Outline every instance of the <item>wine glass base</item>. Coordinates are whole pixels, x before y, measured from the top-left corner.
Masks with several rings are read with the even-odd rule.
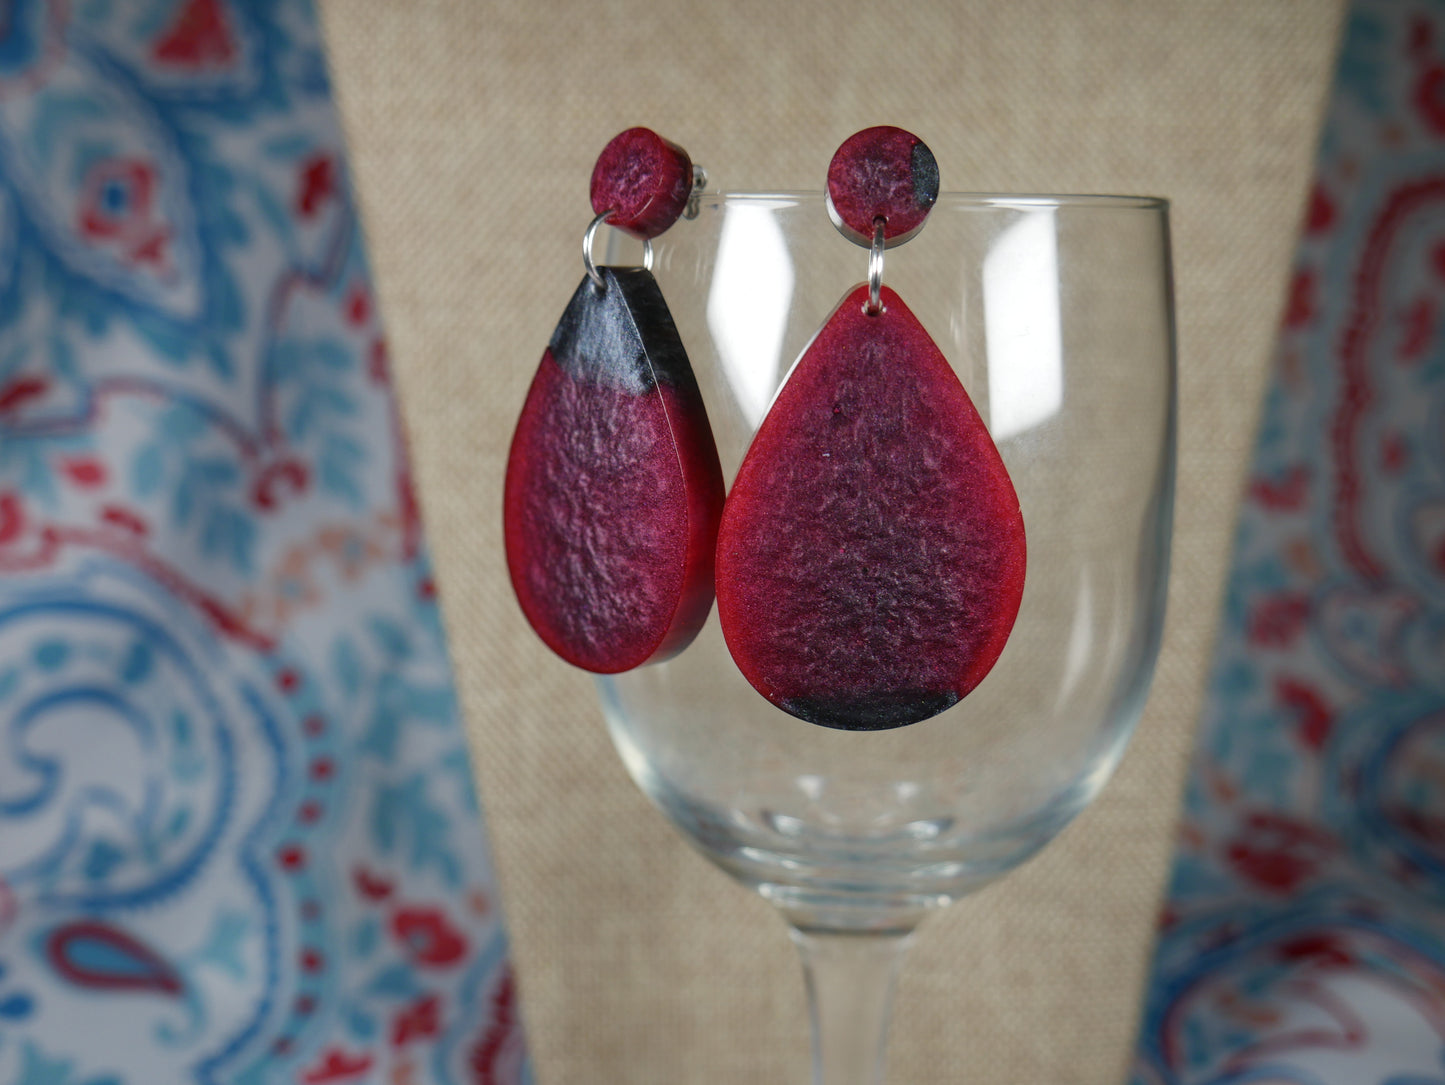
[[[727,812],[695,804],[638,763],[637,782],[699,852],[734,878],[782,909],[796,926],[845,931],[910,929],[923,915],[982,888],[1031,857],[1079,812],[1089,795],[1071,791],[1046,809],[984,834],[950,834],[934,841],[892,832],[877,837],[829,833],[814,826],[782,824],[780,818],[739,806]],[[619,738],[619,749],[627,750],[625,738]]]
[[[928,913],[950,904],[957,897],[943,894],[933,896],[866,893],[845,896],[829,894],[788,885],[761,883],[751,886],[763,897],[779,908],[790,925],[802,932],[851,932],[875,934],[902,934],[913,930]]]

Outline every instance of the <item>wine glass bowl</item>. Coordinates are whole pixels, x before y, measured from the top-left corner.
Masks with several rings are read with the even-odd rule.
[[[888,1001],[901,950],[921,916],[1000,876],[1042,848],[1096,795],[1114,769],[1143,706],[1162,630],[1172,509],[1175,447],[1175,365],[1167,203],[1153,198],[943,195],[919,236],[887,253],[883,276],[936,341],[987,425],[1017,492],[1026,533],[1027,571],[1017,622],[996,665],[972,692],[935,717],[891,730],[847,731],[815,725],[781,711],[750,686],[729,654],[715,609],[693,643],[670,660],[598,679],[601,701],[613,741],[636,783],[705,856],[781,908],[803,953],[814,1023],[815,1082],[880,1081]],[[844,295],[866,277],[868,255],[832,227],[821,192],[703,196],[692,216],[653,241],[652,266],[692,360],[729,485],[788,370]],[[618,236],[608,262],[640,262],[641,250]]]
[[[895,925],[978,887],[1032,855],[1077,814],[1107,780],[1140,713],[1162,628],[1173,480],[1174,378],[1166,204],[1159,200],[1112,197],[994,197],[945,194],[919,237],[887,255],[885,274],[947,356],[990,429],[1018,493],[1027,536],[1028,572],[1016,626],[995,668],[976,690],[939,716],[903,728],[872,732],[838,731],[793,718],[755,692],[732,662],[714,612],[693,644],[669,661],[600,680],[601,699],[612,736],[634,780],[706,856],[810,925],[837,928]],[[654,269],[693,360],[727,479],[731,479],[775,391],[823,319],[866,270],[866,257],[833,229],[819,194],[729,195],[703,198],[698,214],[654,242]]]

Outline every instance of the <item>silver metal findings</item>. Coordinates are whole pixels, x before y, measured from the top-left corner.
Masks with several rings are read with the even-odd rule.
[[[586,272],[595,289],[600,292],[606,289],[605,283],[592,256],[593,245],[597,229],[612,216],[613,212],[609,210],[595,216],[585,231],[583,241],[583,255]],[[653,252],[650,239],[643,241],[643,269],[650,271],[653,263]]]
[[[864,311],[867,315],[874,316],[882,312],[881,291],[883,273],[885,241],[884,234],[885,220],[881,215],[874,219],[873,240],[870,248],[868,272],[869,299]]]

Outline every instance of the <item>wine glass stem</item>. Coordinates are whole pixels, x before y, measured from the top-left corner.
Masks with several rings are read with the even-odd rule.
[[[893,992],[900,963],[911,940],[911,931],[847,931],[806,929],[793,926],[790,933],[801,954],[808,991],[813,1039],[813,1085],[882,1085],[886,1039]]]

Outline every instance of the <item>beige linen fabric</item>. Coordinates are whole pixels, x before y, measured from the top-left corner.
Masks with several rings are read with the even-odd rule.
[[[395,362],[506,908],[538,1076],[542,1084],[807,1081],[805,994],[783,927],[769,908],[690,851],[628,780],[607,739],[587,678],[553,659],[525,627],[507,586],[499,519],[502,468],[514,418],[546,340],[577,280],[591,164],[608,137],[642,123],[681,143],[709,168],[716,188],[819,187],[834,147],[856,128],[890,122],[921,133],[938,156],[947,189],[1144,192],[1174,200],[1181,382],[1181,453],[1174,570],[1163,656],[1145,718],[1121,769],[1094,807],[1023,871],[926,922],[899,986],[890,1055],[890,1082],[1120,1083],[1128,1057],[1182,773],[1199,706],[1230,537],[1314,148],[1341,13],[1335,0],[921,0],[735,0],[654,4],[645,0],[322,0],[333,69]]]

